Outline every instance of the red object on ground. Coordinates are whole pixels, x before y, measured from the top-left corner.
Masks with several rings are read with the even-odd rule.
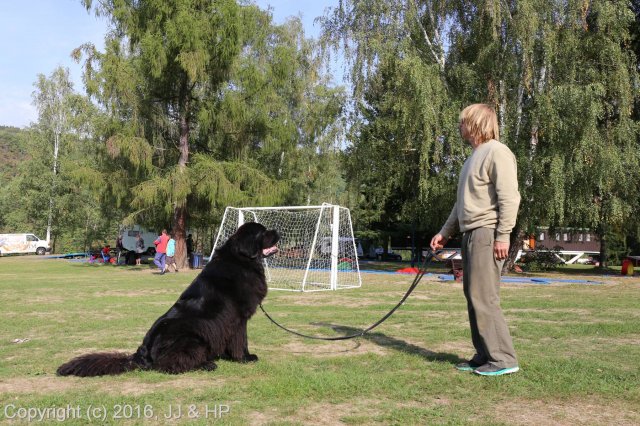
[[[624,275],[632,275],[634,274],[634,270],[633,261],[630,259],[624,259],[622,265],[621,270],[621,274]]]
[[[414,267],[410,267],[406,268],[400,269],[395,272],[399,273],[410,274],[415,274],[419,273],[419,269]]]

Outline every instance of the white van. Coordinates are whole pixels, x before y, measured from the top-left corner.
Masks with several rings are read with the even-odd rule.
[[[127,250],[131,251],[135,251],[136,243],[136,236],[139,235],[142,237],[144,243],[145,249],[149,254],[155,254],[155,246],[153,243],[158,237],[159,233],[152,232],[147,230],[143,228],[138,225],[134,225],[134,226],[126,228],[121,229],[120,234],[121,232],[123,243],[123,247]]]
[[[30,254],[34,253],[38,255],[43,255],[47,252],[51,252],[51,248],[46,240],[41,240],[33,234],[25,233],[19,234],[0,234],[0,256],[10,254]]]

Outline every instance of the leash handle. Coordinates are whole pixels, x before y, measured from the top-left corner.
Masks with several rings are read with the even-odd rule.
[[[262,311],[270,321],[278,327],[292,334],[305,338],[317,340],[335,341],[344,340],[360,337],[372,330],[382,323],[387,319],[402,305],[417,286],[422,278],[425,274],[427,265],[431,263],[432,259],[437,258],[442,261],[442,257],[437,257],[433,251],[429,250],[428,256],[426,257],[418,271],[411,285],[402,298],[388,313],[375,323],[362,331],[361,332],[345,336],[331,337],[327,337],[307,335],[287,328],[276,321],[267,313],[262,304],[259,305]]]

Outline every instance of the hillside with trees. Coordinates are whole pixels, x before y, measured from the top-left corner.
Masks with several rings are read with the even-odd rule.
[[[16,166],[21,162],[25,160],[26,156],[20,139],[22,134],[23,134],[19,128],[8,126],[4,126],[0,125],[0,157],[3,161],[0,161],[0,182],[4,183],[5,179],[9,179],[16,175]]]

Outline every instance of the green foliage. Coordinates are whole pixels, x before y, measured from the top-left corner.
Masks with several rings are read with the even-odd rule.
[[[7,126],[0,126],[0,158],[4,159],[0,163],[0,183],[2,186],[11,180],[11,177],[15,176],[15,166],[25,159],[24,149],[20,143],[20,134],[21,130],[18,128]]]
[[[321,202],[344,186],[340,171],[335,168],[335,143],[341,128],[338,118],[343,104],[343,90],[328,87],[328,80],[321,72],[323,58],[314,53],[315,43],[305,38],[300,19],[293,19],[280,26],[272,25],[270,14],[252,5],[239,5],[232,1],[211,3],[189,0],[171,2],[158,0],[138,3],[108,1],[99,3],[95,12],[108,16],[115,30],[108,35],[104,54],[86,44],[75,52],[78,59],[85,55],[87,88],[107,108],[108,114],[98,130],[106,142],[100,150],[100,173],[108,177],[103,194],[103,202],[109,200],[127,213],[126,221],[144,223],[150,226],[166,226],[184,213],[199,223],[213,224],[218,218],[210,214],[229,205],[276,205],[288,202]],[[84,1],[88,9],[93,6],[92,1]]]
[[[82,170],[91,169],[95,163],[93,141],[88,135],[89,122],[95,111],[88,99],[76,93],[68,77],[68,71],[58,67],[49,76],[39,75],[35,85],[34,102],[39,111],[39,120],[29,128],[18,132],[12,132],[14,153],[18,153],[18,158],[8,157],[10,161],[18,160],[14,165],[10,178],[0,186],[0,232],[33,232],[41,238],[47,238],[47,229],[51,231],[51,244],[56,252],[74,251],[86,249],[97,240],[101,242],[110,229],[112,214],[107,206],[100,206],[91,190],[91,186],[84,185],[80,177]],[[100,180],[91,174],[86,180],[98,185]]]
[[[561,250],[560,246],[549,249],[542,245],[538,245],[534,250],[526,253],[521,260],[524,264],[524,269],[528,272],[532,272],[551,271],[556,269],[561,262],[557,255],[559,255]]]
[[[640,151],[638,147],[638,125],[634,118],[634,106],[638,104],[638,61],[630,45],[635,16],[624,1],[596,2],[466,0],[449,2],[434,0],[386,2],[381,0],[346,0],[322,19],[324,48],[346,50],[355,104],[346,163],[353,190],[359,193],[360,225],[386,229],[398,222],[416,223],[423,232],[443,222],[455,191],[457,172],[465,155],[464,144],[457,134],[457,113],[468,103],[485,102],[495,107],[500,121],[501,141],[509,146],[517,157],[522,200],[518,223],[522,229],[540,225],[589,227],[604,234],[609,226],[623,233],[636,231],[631,219],[640,209]],[[358,163],[365,164],[364,171],[358,170]]]

